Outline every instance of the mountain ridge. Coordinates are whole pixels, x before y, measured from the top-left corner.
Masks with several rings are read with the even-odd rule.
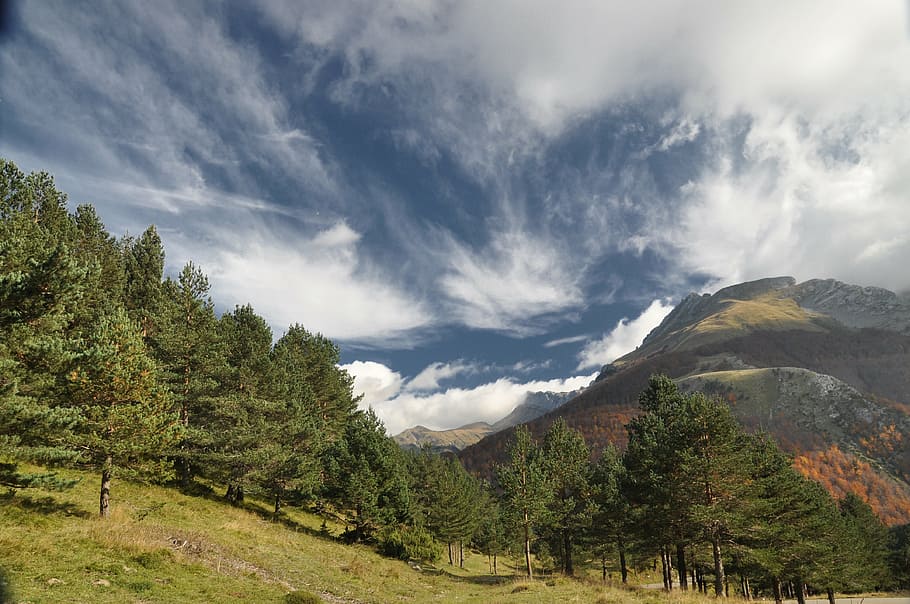
[[[815,279],[799,283],[791,277],[773,277],[725,287],[712,294],[692,294],[684,298],[644,340],[640,347],[604,367],[592,385],[560,408],[526,424],[537,439],[555,417],[562,417],[596,448],[611,442],[623,448],[626,440],[625,424],[639,413],[637,399],[651,374],[663,373],[683,384],[702,384],[709,378],[714,393],[727,399],[740,421],[751,429],[766,429],[789,452],[804,473],[820,480],[832,491],[852,489],[892,523],[910,521],[910,441],[902,436],[910,433],[910,308],[906,299],[882,288],[865,288],[830,279]],[[466,467],[486,474],[491,463],[502,460],[512,429],[489,435],[459,454]],[[757,386],[768,380],[767,400],[755,407]],[[864,469],[844,482],[852,467]],[[772,390],[768,375],[780,380]],[[770,411],[776,421],[760,421]],[[862,409],[869,421],[855,414]]]

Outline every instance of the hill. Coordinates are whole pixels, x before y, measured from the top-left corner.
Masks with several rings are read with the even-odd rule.
[[[295,602],[287,596],[294,591],[316,595],[320,601],[352,604],[395,601],[504,602],[519,604],[544,601],[669,602],[671,596],[605,587],[598,582],[560,578],[529,582],[512,574],[520,566],[508,559],[500,560],[500,576],[489,575],[486,557],[468,553],[465,568],[411,564],[378,556],[370,547],[346,545],[330,537],[344,528],[331,522],[323,529],[323,517],[289,506],[277,521],[270,516],[268,504],[252,501],[241,507],[228,505],[216,496],[188,496],[173,489],[122,482],[109,519],[97,518],[93,475],[67,470],[64,476],[81,480],[74,489],[60,493],[25,489],[0,496],[0,571],[6,570],[16,601],[46,604],[61,602],[89,602],[107,604],[166,602],[170,604],[210,602]],[[635,577],[644,584],[658,579],[647,573]],[[684,601],[696,604],[710,601],[693,595]]]
[[[727,398],[739,420],[752,429],[766,429],[787,450],[804,473],[820,480],[837,496],[848,490],[858,494],[891,523],[910,522],[910,451],[908,414],[910,407],[910,307],[906,300],[887,290],[854,286],[831,280],[814,280],[799,284],[788,276],[730,286],[710,295],[690,294],[647,336],[639,348],[603,368],[594,384],[562,407],[527,424],[539,438],[553,419],[561,416],[597,448],[609,442],[625,446],[625,423],[638,413],[637,398],[652,373],[665,373],[686,387],[704,389]],[[511,431],[491,435],[459,454],[466,466],[483,474],[503,456]]]

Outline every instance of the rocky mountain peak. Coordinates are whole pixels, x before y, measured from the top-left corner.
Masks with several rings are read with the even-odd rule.
[[[802,308],[828,315],[847,326],[855,328],[877,328],[906,334],[910,332],[910,300],[883,288],[853,285],[832,279],[814,279],[785,289],[785,295],[796,301]]]

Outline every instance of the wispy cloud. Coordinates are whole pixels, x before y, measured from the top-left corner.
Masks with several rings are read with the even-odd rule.
[[[439,388],[440,381],[448,380],[462,374],[476,372],[478,368],[474,365],[460,360],[455,362],[447,363],[438,362],[430,364],[414,377],[407,382],[405,389],[413,392],[435,390]]]
[[[621,319],[611,331],[598,340],[588,342],[579,354],[579,361],[577,370],[581,370],[604,365],[635,349],[653,329],[657,327],[666,316],[673,309],[673,305],[661,300],[655,300],[636,318],[631,321],[627,318]]]
[[[439,281],[441,288],[452,302],[451,312],[467,326],[523,334],[539,332],[546,323],[546,315],[575,308],[584,302],[579,273],[573,274],[572,267],[574,263],[565,252],[554,247],[549,242],[537,240],[525,232],[515,231],[498,235],[487,248],[475,251],[453,242],[450,246],[448,268]]]
[[[543,345],[548,348],[584,341],[588,339],[589,335],[579,335],[550,340]]]

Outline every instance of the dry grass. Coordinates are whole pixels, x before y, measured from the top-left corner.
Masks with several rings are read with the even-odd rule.
[[[210,602],[283,602],[290,591],[318,594],[327,602],[446,602],[524,604],[543,602],[700,602],[692,599],[680,600],[655,592],[622,590],[592,581],[557,577],[531,581],[513,576],[490,577],[485,556],[467,553],[465,570],[442,564],[436,569],[415,569],[400,561],[383,558],[367,547],[345,545],[318,535],[322,519],[305,511],[289,508],[282,522],[271,522],[254,503],[250,509],[237,509],[214,499],[185,496],[173,490],[114,481],[112,518],[102,521],[94,516],[96,477],[72,472],[84,480],[70,492],[52,494],[23,491],[0,499],[0,563],[9,573],[17,601],[33,603],[90,602],[94,604]],[[511,561],[500,560],[500,572],[507,572]]]

